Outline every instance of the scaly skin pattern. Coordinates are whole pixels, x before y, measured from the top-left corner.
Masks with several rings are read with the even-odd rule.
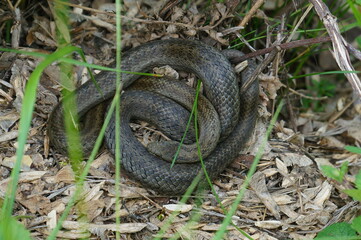
[[[146,43],[127,52],[122,57],[122,70],[134,72],[148,72],[154,67],[168,65],[175,69],[194,73],[202,80],[205,92],[207,97],[214,107],[219,116],[220,124],[220,135],[221,141],[204,161],[206,169],[211,178],[216,177],[227,165],[233,161],[240,151],[253,131],[256,118],[258,94],[258,84],[256,80],[244,93],[239,93],[240,87],[232,66],[224,55],[217,50],[198,41],[172,39]],[[121,141],[122,165],[129,175],[155,190],[163,193],[176,195],[183,194],[197,174],[203,171],[199,162],[183,164],[176,164],[171,168],[169,162],[163,160],[148,152],[146,148],[134,137],[128,123],[133,117],[129,108],[123,107],[121,126]],[[95,77],[102,92],[101,94],[91,81],[84,84],[76,90],[76,99],[78,110],[78,114],[81,118],[91,109],[100,103],[114,96],[115,92],[115,72],[102,72]],[[48,132],[52,145],[62,153],[66,154],[66,138],[63,125],[62,101],[54,110],[49,118]],[[113,153],[115,148],[114,139],[115,134],[114,123],[107,128],[106,139],[107,146]],[[140,75],[122,74],[123,89],[125,89],[138,79]],[[85,153],[93,147],[91,137],[86,136],[83,142]],[[254,67],[249,67],[243,75],[240,82],[243,84]],[[135,94],[138,99],[142,97]],[[131,98],[126,96],[122,98]]]
[[[125,93],[130,90],[136,90],[149,91],[163,96],[170,99],[190,112],[191,113],[196,94],[196,90],[182,82],[174,79],[166,78],[142,77],[136,81],[129,87]],[[207,157],[216,146],[220,137],[220,123],[218,114],[211,103],[204,96],[200,94],[198,98],[198,103],[197,107],[198,115],[199,141],[202,156]],[[161,131],[167,135],[172,134],[176,129],[172,126],[176,126],[179,119],[177,112],[173,106],[168,108],[168,112],[163,115],[164,105],[162,101],[158,101],[146,102],[145,100],[144,104],[153,110],[142,109],[143,113],[133,116],[134,119],[143,120],[152,123],[159,129],[158,123],[168,123],[169,129],[164,129]],[[179,146],[180,137],[177,141],[161,141],[152,142],[146,146],[149,151],[165,160],[171,162]],[[177,163],[184,163],[199,162],[197,146],[195,140],[192,144],[183,144],[177,156]],[[144,119],[143,114],[149,111],[149,116]],[[126,111],[132,111],[137,107],[132,107]],[[187,128],[184,124],[183,131]],[[122,103],[127,103],[123,99]],[[156,121],[152,119],[162,119]],[[190,126],[195,126],[194,123]],[[127,100],[131,98],[128,96]],[[154,99],[155,97],[150,98]]]

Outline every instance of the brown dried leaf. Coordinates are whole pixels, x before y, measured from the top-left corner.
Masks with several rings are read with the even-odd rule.
[[[253,176],[251,180],[250,185],[257,195],[261,200],[267,208],[273,215],[276,219],[280,219],[279,207],[272,197],[268,190],[265,181],[265,175],[259,172],[256,172]]]
[[[328,181],[324,181],[320,189],[322,190],[317,194],[317,195],[313,201],[314,204],[320,207],[322,207],[326,201],[327,199],[328,201],[331,195],[331,191],[333,188],[333,187]]]
[[[1,134],[0,137],[0,143],[2,142],[6,142],[10,140],[16,139],[18,136],[18,131],[16,130],[11,131],[6,133]]]
[[[31,156],[27,155],[24,155],[21,162],[21,171],[30,171],[31,169],[32,161],[33,163]],[[6,157],[2,160],[1,165],[5,166],[12,169],[14,166],[16,162],[16,156],[11,156],[13,157]]]
[[[208,33],[210,37],[223,45],[227,46],[229,45],[229,41],[226,39],[222,38],[223,36],[223,34],[214,30],[210,29],[212,30],[207,30],[206,32]]]
[[[53,48],[57,47],[57,42],[51,38],[39,32],[34,32],[33,35],[37,40],[41,42],[46,46],[53,47]]]
[[[64,221],[62,226],[66,229],[71,230],[83,229],[87,229],[91,232],[98,231],[106,231],[104,230],[113,231],[117,231],[121,233],[133,233],[138,232],[145,228],[148,225],[144,223],[131,223],[111,224],[93,224],[83,223],[72,221]]]
[[[97,199],[99,200],[93,200],[84,202],[80,202],[77,206],[80,210],[82,213],[86,213],[87,219],[90,223],[91,222],[102,213],[105,206],[104,200]]]
[[[255,224],[257,227],[268,229],[275,229],[281,227],[279,226],[283,226],[283,223],[280,221],[272,220],[269,220],[265,221],[256,221]]]
[[[46,214],[51,205],[51,203],[49,199],[45,197],[40,195],[37,195],[30,198],[26,199],[23,198],[18,200],[21,204],[25,206],[31,213],[36,214],[34,213]]]
[[[120,197],[123,198],[138,198],[143,196],[147,196],[149,195],[146,189],[137,187],[131,187],[124,184],[120,184]],[[115,196],[115,193],[113,185],[112,187],[108,189],[108,191],[111,196]]]
[[[274,100],[277,96],[277,91],[281,88],[283,84],[281,83],[279,78],[277,76],[273,76],[267,75],[261,73],[259,76],[261,86],[262,90],[267,92],[267,96],[270,97],[268,98]]]
[[[283,153],[279,154],[279,156],[282,160],[286,167],[293,166],[297,165],[298,166],[302,167],[309,166],[313,164],[313,162],[310,158],[305,155],[303,155],[296,153]]]
[[[6,132],[8,132],[11,127],[18,121],[20,117],[19,113],[13,110],[8,111],[6,110],[0,110],[0,128],[2,129]]]
[[[66,183],[74,183],[75,181],[75,176],[73,171],[70,165],[68,165],[59,170],[57,174],[55,175],[54,180],[57,183],[63,182]]]
[[[173,22],[177,22],[180,18],[184,16],[184,12],[183,9],[182,9],[178,7],[174,7],[173,9],[173,13],[171,17],[171,21]]]
[[[193,208],[193,206],[189,204],[167,204],[162,206],[164,207],[164,208],[172,212],[186,213],[191,211]]]
[[[22,183],[26,183],[31,182],[40,178],[45,174],[48,173],[45,171],[33,171],[29,172],[26,172],[20,173],[19,178],[19,184]],[[0,182],[0,196],[4,196],[7,189],[7,186],[10,180],[12,179],[8,178],[7,178],[1,181]]]

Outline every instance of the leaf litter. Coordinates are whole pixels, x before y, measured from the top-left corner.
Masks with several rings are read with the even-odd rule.
[[[300,98],[304,93],[302,89],[288,92],[288,107],[293,107],[294,118],[288,117],[290,113],[285,111],[277,123],[253,178],[232,220],[234,224],[250,235],[254,239],[313,238],[319,230],[332,223],[351,220],[360,209],[359,205],[341,191],[352,187],[355,180],[354,176],[360,168],[361,156],[344,151],[344,145],[361,146],[361,119],[356,105],[349,104],[352,95],[348,83],[344,81],[338,85],[340,92],[326,100],[328,108],[320,112],[310,109],[301,112]],[[58,236],[64,239],[94,238],[99,239],[111,239],[115,237],[115,231],[119,231],[123,239],[150,239],[154,237],[173,211],[179,210],[164,237],[171,237],[176,234],[185,239],[211,239],[225,217],[225,213],[210,192],[205,192],[200,204],[195,196],[185,204],[179,204],[179,197],[163,196],[141,186],[121,172],[121,193],[122,205],[120,210],[121,224],[115,225],[114,160],[107,150],[103,149],[93,163],[83,191],[82,199],[71,212]],[[55,226],[75,188],[75,176],[66,158],[53,151],[46,136],[46,123],[49,113],[59,100],[62,87],[58,81],[59,68],[53,64],[44,72],[39,85],[36,105],[18,185],[14,215],[25,215],[29,217],[20,219],[35,239],[44,239]],[[196,38],[218,48],[226,47],[239,37],[234,30],[228,31],[237,25],[240,18],[233,10],[239,1],[227,1],[208,6],[203,3],[180,4],[165,12],[160,1],[145,0],[136,2],[124,1],[122,49],[126,50],[148,41],[169,38]],[[19,113],[25,85],[31,72],[40,60],[26,55],[1,52],[0,60],[0,196],[4,197],[14,161],[18,133]],[[87,1],[72,1],[70,16],[73,44],[83,47],[88,62],[107,66],[114,60],[115,38],[115,4],[96,0],[91,3]],[[214,187],[225,209],[230,207],[244,181],[245,175],[257,151],[268,124],[276,97],[280,95],[280,90],[289,88],[279,81],[283,73],[274,70],[271,66],[259,75],[261,83],[259,118],[253,138],[237,159],[214,182]],[[19,11],[28,27],[23,26],[19,44],[22,49],[50,53],[56,49],[55,24],[48,5],[34,2],[39,9],[29,8]],[[136,122],[131,124],[139,140],[144,144],[164,138],[163,134],[145,122]],[[320,171],[320,165],[340,166],[345,161],[349,161],[349,170],[342,184],[327,178]],[[233,226],[229,226],[225,239],[246,239],[243,235]],[[83,67],[75,66],[75,73],[78,85],[88,78]],[[78,209],[87,214],[88,223],[79,222]],[[194,213],[200,213],[199,219],[187,227]],[[5,6],[1,16],[11,16],[11,10]],[[189,74],[179,73],[182,78],[193,79]],[[267,16],[266,12],[259,11],[257,16]],[[273,65],[285,62],[281,57]],[[306,71],[320,71],[307,66]],[[26,10],[36,13],[28,17]]]

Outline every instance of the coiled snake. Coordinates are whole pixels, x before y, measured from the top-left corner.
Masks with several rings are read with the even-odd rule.
[[[256,119],[258,92],[258,81],[253,82],[246,91],[240,93],[239,89],[246,81],[248,76],[255,68],[251,63],[243,74],[239,83],[233,68],[225,55],[212,47],[198,41],[171,39],[151,42],[139,46],[128,51],[122,55],[122,70],[133,72],[150,72],[154,67],[168,65],[175,69],[194,73],[202,81],[205,93],[215,110],[217,114],[211,113],[214,111],[212,107],[206,107],[204,111],[209,113],[203,114],[200,107],[200,118],[212,118],[216,121],[204,126],[199,121],[201,135],[211,134],[211,139],[219,139],[214,149],[202,151],[205,155],[209,154],[204,160],[206,170],[211,178],[216,177],[227,165],[233,161],[252,133]],[[121,134],[121,159],[123,167],[129,175],[155,190],[169,194],[182,194],[201,170],[201,165],[197,160],[190,163],[177,163],[171,168],[171,162],[162,159],[151,153],[136,139],[127,122],[136,116],[142,115],[146,118],[146,112],[152,108],[148,106],[142,107],[147,103],[151,105],[166,105],[170,109],[175,108],[173,103],[163,104],[163,97],[156,93],[146,93],[135,86],[129,93],[123,95],[121,101],[137,103],[135,107],[131,105],[122,107]],[[95,76],[102,92],[100,92],[90,80],[76,90],[76,101],[79,116],[93,117],[85,114],[91,109],[114,96],[115,92],[115,73],[104,71]],[[48,130],[51,144],[60,152],[66,154],[67,147],[63,121],[63,112],[62,103],[67,99],[63,99],[54,109],[49,119]],[[135,82],[139,85],[147,85],[137,80],[139,75],[121,73],[123,89],[127,89]],[[114,137],[115,133],[114,119],[106,131],[106,145],[114,154]],[[96,136],[88,136],[89,129],[82,129],[84,150],[87,153],[93,146]],[[165,111],[162,116],[170,116],[173,125],[183,120],[177,114]],[[168,92],[168,90],[160,90],[159,93]],[[210,144],[206,143],[202,148],[206,148]],[[185,155],[194,150],[186,150]],[[170,158],[175,154],[172,150]],[[147,100],[148,95],[153,101]],[[175,110],[178,114],[182,110]],[[216,124],[220,124],[219,131]],[[153,83],[158,79],[152,79]],[[173,149],[169,146],[165,149]]]

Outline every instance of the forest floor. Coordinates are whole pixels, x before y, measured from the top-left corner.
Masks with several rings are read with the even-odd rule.
[[[356,174],[360,171],[361,156],[345,150],[346,145],[361,147],[361,104],[344,74],[337,72],[339,68],[330,51],[331,42],[316,42],[312,45],[303,45],[278,52],[259,74],[260,88],[258,119],[253,136],[245,149],[240,149],[240,156],[213,182],[214,188],[224,208],[228,210],[238,195],[250,166],[261,145],[272,117],[280,99],[284,99],[285,104],[269,138],[260,161],[229,226],[224,239],[246,239],[242,231],[254,239],[312,239],[324,228],[335,222],[348,222],[360,214],[360,204],[343,191],[354,187]],[[218,49],[237,48],[247,53],[270,47],[276,42],[283,43],[294,30],[292,41],[323,36],[328,34],[313,9],[307,14],[308,2],[294,8],[292,0],[278,6],[281,1],[268,1],[252,15],[247,14],[252,6],[249,1],[198,1],[169,1],[170,5],[164,5],[164,1],[150,0],[135,1],[124,1],[122,12],[122,36],[121,47],[123,52],[149,41],[172,38],[196,39]],[[45,239],[53,229],[75,189],[75,176],[67,157],[60,154],[50,145],[46,133],[48,116],[61,98],[60,90],[64,88],[59,81],[60,70],[58,64],[53,64],[44,71],[38,87],[35,108],[23,159],[14,212],[35,239]],[[121,239],[153,239],[168,220],[176,205],[181,207],[181,212],[175,215],[165,233],[164,238],[178,237],[182,239],[211,239],[224,221],[226,214],[211,191],[206,191],[199,195],[192,195],[184,205],[180,203],[181,196],[165,196],[144,187],[121,172],[121,195],[120,225]],[[58,235],[58,239],[115,239],[115,164],[113,156],[103,146],[91,167],[84,186],[81,199],[71,211]],[[4,196],[16,158],[17,141],[20,115],[25,86],[29,76],[42,59],[30,55],[0,51],[0,196]],[[26,51],[50,54],[58,48],[53,5],[55,1],[43,1],[27,0],[16,6],[4,1],[0,5],[0,37],[2,46]],[[75,0],[69,2],[69,24],[72,44],[83,49],[88,63],[106,66],[114,62],[116,45],[115,5],[104,0]],[[152,141],[158,141],[163,135],[146,122],[134,122],[131,126],[139,140],[145,145]],[[348,170],[340,183],[322,174],[321,166],[326,165],[338,168],[348,161]],[[331,11],[344,26],[353,22],[350,11],[341,12],[341,1],[329,1],[338,3],[329,6]],[[361,32],[361,27],[348,27],[342,33],[348,42],[357,47],[357,37]],[[82,66],[73,66],[77,87],[89,79],[86,68]],[[181,72],[179,77],[190,83],[196,81],[193,75]],[[86,218],[89,223],[84,231],[79,211],[86,214]],[[15,7],[21,11],[18,15],[21,21],[13,21]],[[361,71],[361,63],[352,59],[356,70]],[[259,55],[256,62],[262,63],[267,56]],[[332,74],[312,74],[312,73],[336,72]],[[12,35],[7,34],[11,26]],[[15,37],[16,28],[19,34]]]

